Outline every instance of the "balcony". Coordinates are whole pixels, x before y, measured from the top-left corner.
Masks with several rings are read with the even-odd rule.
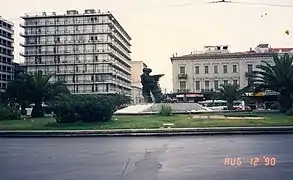
[[[214,89],[201,89],[201,93],[208,93],[215,92]]]
[[[52,36],[69,35],[81,35],[98,34],[110,34],[111,32],[111,30],[109,29],[95,29],[90,31],[76,30],[70,30],[72,31],[67,30],[61,31],[62,30],[54,31],[48,31],[50,30],[39,32],[30,32],[20,33],[20,36],[24,37],[33,36]]]
[[[177,93],[186,93],[190,92],[190,89],[177,89]]]
[[[188,75],[185,73],[179,73],[178,75],[178,79],[187,79]]]

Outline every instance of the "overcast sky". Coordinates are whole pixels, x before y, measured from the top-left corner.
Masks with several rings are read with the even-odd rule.
[[[120,23],[132,37],[132,60],[143,61],[152,68],[154,73],[166,73],[165,77],[161,81],[162,88],[172,89],[172,72],[170,58],[177,51],[179,55],[186,54],[197,49],[201,49],[205,45],[215,45],[226,44],[230,45],[231,51],[243,51],[262,43],[268,43],[275,47],[293,47],[293,7],[291,8],[286,8],[237,4],[208,4],[209,0],[1,0],[0,12],[2,17],[15,23],[15,61],[20,62],[24,60],[18,55],[23,49],[18,45],[22,40],[19,35],[21,31],[19,25],[22,21],[19,17],[27,13],[56,11],[58,13],[63,13],[69,9],[75,9],[81,11],[85,9],[101,9],[101,11],[111,11]],[[241,0],[247,2],[259,3],[288,4],[293,6],[292,0]],[[193,5],[187,6],[171,6],[179,4],[188,4],[193,3]],[[292,35],[286,36],[285,32],[287,29],[291,31]]]

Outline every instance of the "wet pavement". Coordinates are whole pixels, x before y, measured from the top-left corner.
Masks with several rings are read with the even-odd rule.
[[[166,137],[120,137],[98,138],[0,138],[0,180],[101,180],[212,180],[256,180],[260,179],[267,180],[293,180],[293,134],[285,135],[241,135],[219,136],[188,136]]]

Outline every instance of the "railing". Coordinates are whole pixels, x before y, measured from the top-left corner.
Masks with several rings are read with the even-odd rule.
[[[109,29],[98,29],[92,30],[92,29],[88,31],[82,30],[57,30],[59,31],[50,30],[38,32],[37,31],[33,32],[30,32],[20,33],[20,36],[42,36],[59,35],[64,35],[81,34],[79,35],[85,34],[83,35],[93,34],[102,33],[100,34],[107,33],[111,33],[111,30]]]
[[[179,73],[178,76],[179,79],[187,79],[188,75],[185,73]]]
[[[121,41],[121,45],[122,43],[130,52],[130,48],[129,44],[128,44],[123,41],[126,41],[114,32],[112,34],[120,43]]]
[[[201,89],[201,92],[204,93],[210,92],[214,92],[214,89]]]
[[[190,89],[177,89],[177,93],[186,93],[190,92]]]
[[[58,21],[52,22],[54,21],[48,22],[42,22],[28,23],[24,23],[20,24],[21,27],[38,26],[44,26],[61,25],[59,26],[66,25],[64,26],[69,25],[76,25],[81,24],[79,25],[90,24],[105,24],[110,23],[110,20],[99,20],[95,21],[83,20],[78,20],[76,21]]]

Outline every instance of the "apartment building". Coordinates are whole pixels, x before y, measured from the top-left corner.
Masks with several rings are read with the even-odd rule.
[[[13,27],[13,23],[10,22],[0,17],[0,92],[4,92],[7,86],[7,83],[14,78],[13,61],[14,58],[13,53],[14,49],[13,47],[14,37],[13,39],[14,32]]]
[[[20,53],[25,59],[24,65],[28,73],[33,73],[37,71],[41,71],[45,74],[55,74],[50,81],[64,81],[71,92],[77,94],[105,94],[120,93],[131,94],[131,68],[130,45],[131,37],[119,23],[115,17],[109,12],[102,12],[91,9],[87,9],[82,14],[75,10],[68,10],[65,14],[49,13],[44,12],[36,15],[26,15],[22,17],[25,23],[20,25],[25,30],[21,35],[25,41],[20,45],[24,47],[24,53]]]
[[[143,68],[145,68],[148,66],[142,61],[133,61],[131,62],[132,70],[131,68],[132,76],[132,98],[133,104],[139,104],[144,102],[142,94],[142,86],[140,76],[143,72]]]
[[[221,84],[238,84],[242,88],[248,85],[247,74],[252,72],[256,67],[264,61],[271,63],[273,62],[273,55],[276,53],[292,53],[293,48],[272,48],[267,44],[260,44],[253,50],[251,49],[245,52],[229,52],[229,46],[225,45],[217,46],[206,46],[203,52],[192,52],[191,54],[180,56],[173,55],[171,59],[173,71],[173,89],[174,93],[198,93],[209,92],[217,90]]]

